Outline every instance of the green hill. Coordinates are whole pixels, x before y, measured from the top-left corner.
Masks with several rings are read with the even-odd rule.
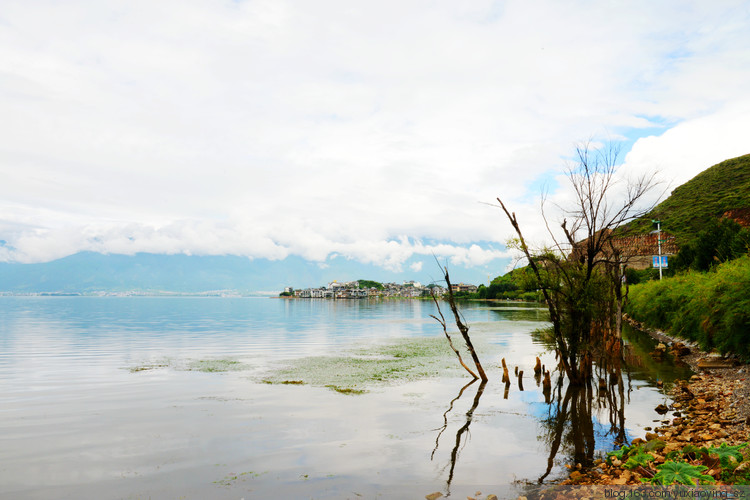
[[[723,262],[746,252],[747,235],[750,229],[745,229],[741,235],[736,234],[739,226],[731,227],[732,221],[720,221],[726,212],[733,211],[733,216],[743,216],[745,225],[750,222],[750,154],[724,161],[707,169],[672,191],[671,195],[645,216],[626,225],[621,230],[630,235],[647,234],[655,229],[652,220],[660,220],[662,230],[674,236],[678,247],[692,247],[674,263],[683,268],[706,269],[715,262]],[[489,294],[498,296],[523,289],[521,274],[507,274],[493,279]]]
[[[691,242],[698,234],[730,210],[750,209],[750,154],[724,161],[707,169],[674,190],[668,198],[657,206],[645,218],[632,222],[629,229],[637,233],[643,233],[653,230],[651,219],[661,220],[662,230],[675,235],[677,244],[681,245]]]

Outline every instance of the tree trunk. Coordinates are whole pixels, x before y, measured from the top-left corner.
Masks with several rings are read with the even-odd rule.
[[[447,285],[448,291],[449,304],[454,316],[456,324],[465,341],[467,347],[476,367],[480,379],[484,382],[488,381],[488,378],[485,373],[469,336],[469,327],[462,322],[460,314],[456,305],[452,290],[448,271],[446,266],[444,269],[444,277]]]

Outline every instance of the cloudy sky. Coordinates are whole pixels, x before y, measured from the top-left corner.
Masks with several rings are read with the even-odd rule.
[[[455,265],[482,268],[508,257],[504,245],[512,231],[499,210],[488,205],[499,196],[534,230],[540,189],[565,189],[558,181],[577,142],[622,141],[623,170],[635,174],[656,169],[673,188],[720,160],[750,153],[750,1],[495,1],[208,0],[48,1],[0,1],[0,261],[45,262],[78,252],[231,255],[276,259],[297,255],[322,264],[335,256],[390,269],[419,269],[433,254]]]

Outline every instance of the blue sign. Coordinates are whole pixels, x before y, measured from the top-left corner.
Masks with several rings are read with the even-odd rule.
[[[659,256],[653,256],[652,259],[652,266],[655,268],[668,268],[668,256],[664,255],[665,256],[661,256],[661,262],[660,264]]]

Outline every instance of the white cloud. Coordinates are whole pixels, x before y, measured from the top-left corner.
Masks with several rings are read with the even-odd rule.
[[[662,177],[669,180],[672,189],[686,182],[708,167],[730,158],[750,153],[750,142],[747,137],[750,126],[750,99],[745,100],[736,100],[713,113],[678,124],[660,136],[648,136],[637,141],[627,156],[624,167],[636,173],[658,170]]]
[[[665,133],[637,141],[625,163],[633,172],[659,165],[666,176],[679,179],[728,157],[747,153],[741,132],[748,129],[746,91],[750,86],[749,14],[746,2],[640,2],[621,4],[581,2],[439,2],[245,1],[218,3],[199,0],[150,2],[73,0],[64,3],[7,1],[0,15],[0,114],[0,176],[0,240],[6,240],[0,258],[28,262],[49,260],[79,251],[232,254],[279,259],[295,254],[320,263],[333,254],[398,270],[414,255],[437,255],[458,264],[483,265],[500,254],[510,229],[500,212],[483,204],[500,196],[530,224],[532,236],[542,238],[536,198],[540,178],[555,179],[576,142],[603,131],[634,139],[660,128]]]

